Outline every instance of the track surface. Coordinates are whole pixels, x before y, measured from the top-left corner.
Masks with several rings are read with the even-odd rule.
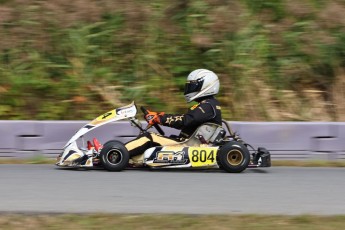
[[[345,214],[345,185],[344,181],[345,169],[341,168],[310,168],[288,167],[276,167],[264,169],[249,169],[240,174],[229,174],[222,171],[165,171],[127,170],[119,173],[100,170],[66,170],[58,169],[52,165],[0,165],[0,212],[16,212],[87,213],[91,212],[114,213],[177,213],[200,214],[245,214],[249,213],[266,214],[319,214],[324,215]]]

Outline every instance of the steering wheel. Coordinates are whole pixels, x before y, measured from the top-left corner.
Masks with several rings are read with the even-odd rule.
[[[154,126],[157,131],[158,131],[160,135],[164,136],[165,134],[164,132],[158,124],[154,124],[153,126]],[[145,117],[148,113],[147,109],[142,106],[140,107],[141,111],[144,113]]]

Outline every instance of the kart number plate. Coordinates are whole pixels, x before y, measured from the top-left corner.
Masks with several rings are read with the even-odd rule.
[[[204,166],[217,165],[216,158],[218,147],[209,147],[205,148],[199,147],[189,147],[188,152],[189,159],[192,165],[192,167],[202,167]]]

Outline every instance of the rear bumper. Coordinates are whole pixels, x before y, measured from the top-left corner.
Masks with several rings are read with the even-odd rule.
[[[252,162],[248,165],[248,168],[268,167],[271,167],[271,157],[270,152],[266,149],[262,147],[259,147],[257,152],[253,154],[253,158]]]

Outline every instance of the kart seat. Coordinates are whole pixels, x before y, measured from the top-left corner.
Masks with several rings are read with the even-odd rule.
[[[190,138],[178,144],[182,144],[185,146],[199,146],[202,144],[216,144],[220,143],[223,139],[226,133],[226,132],[222,126],[212,123],[206,123],[197,128],[197,129],[191,136]]]

